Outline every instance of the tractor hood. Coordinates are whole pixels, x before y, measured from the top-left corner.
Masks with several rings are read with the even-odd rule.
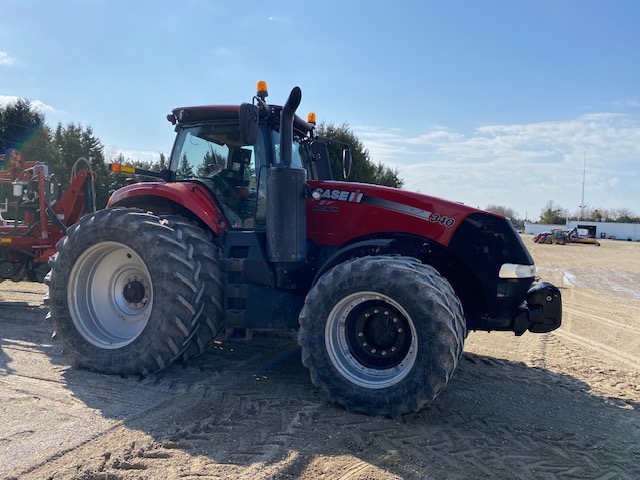
[[[499,250],[496,255],[509,258],[512,263],[533,264],[532,259],[510,221],[505,217],[439,198],[389,187],[348,182],[322,181],[309,181],[313,194],[307,205],[307,228],[310,238],[321,244],[342,245],[357,239],[399,232],[416,235],[450,248],[462,256],[487,255],[483,252]]]
[[[359,235],[366,235],[382,232],[405,232],[430,237],[447,246],[456,229],[467,216],[480,211],[462,204],[448,201],[439,198],[389,187],[351,182],[323,181],[309,181],[313,193],[309,206],[309,217],[315,217],[311,225],[317,235],[334,237],[332,244],[342,244],[349,240],[355,230]],[[345,220],[338,225],[334,223],[337,219]]]

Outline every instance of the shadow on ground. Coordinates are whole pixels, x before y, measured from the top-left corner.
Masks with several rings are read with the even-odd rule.
[[[314,387],[300,361],[299,349],[293,340],[258,338],[249,343],[223,343],[190,364],[173,366],[159,374],[142,379],[113,378],[70,369],[64,374],[69,389],[90,407],[100,409],[104,415],[122,420],[129,428],[144,431],[156,440],[156,447],[178,449],[189,454],[208,457],[213,473],[216,465],[237,465],[241,471],[258,463],[276,469],[278,478],[313,478],[323,471],[320,458],[332,457],[346,469],[361,468],[371,467],[404,478],[512,477],[587,478],[611,475],[621,478],[640,478],[640,422],[637,403],[589,395],[589,386],[572,377],[519,363],[466,353],[448,387],[434,403],[417,413],[393,420],[351,414],[327,404],[323,393]],[[165,400],[138,413],[123,408],[103,390],[94,388],[96,383],[108,383],[121,399],[126,391]]]

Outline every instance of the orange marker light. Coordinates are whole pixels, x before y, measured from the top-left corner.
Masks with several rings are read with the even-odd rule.
[[[257,86],[257,96],[263,98],[267,97],[268,95],[268,90],[267,83],[264,81],[258,81]]]
[[[310,112],[308,115],[307,120],[308,123],[315,125],[316,123],[316,115],[314,112]]]
[[[135,167],[130,167],[115,163],[111,163],[110,166],[111,171],[116,172],[120,172],[136,174],[136,170]]]

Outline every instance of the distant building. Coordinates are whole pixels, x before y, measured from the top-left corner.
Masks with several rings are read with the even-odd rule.
[[[558,224],[544,224],[532,223],[525,221],[524,224],[524,233],[527,234],[537,235],[539,233],[550,231],[554,229],[567,229],[568,227],[562,223],[562,225]]]
[[[587,230],[590,236],[597,238],[616,239],[630,241],[640,241],[640,224],[636,223],[595,222],[591,221],[570,220],[564,225],[538,224],[525,222],[525,233],[534,235],[545,231],[549,231],[555,228],[570,229],[576,228]]]

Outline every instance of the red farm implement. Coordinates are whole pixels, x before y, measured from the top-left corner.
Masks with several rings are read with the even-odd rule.
[[[25,161],[17,150],[9,150],[6,155],[0,155],[0,165],[6,164],[6,170],[0,170],[0,184],[11,184],[11,196],[0,202],[0,282],[6,279],[17,281],[28,280],[42,282],[49,268],[47,263],[51,255],[55,253],[55,245],[66,233],[67,227],[77,222],[84,213],[95,211],[93,183],[96,177],[88,161],[82,157],[76,162],[68,188],[63,193],[48,164],[39,162]],[[77,170],[81,164],[83,169]]]

